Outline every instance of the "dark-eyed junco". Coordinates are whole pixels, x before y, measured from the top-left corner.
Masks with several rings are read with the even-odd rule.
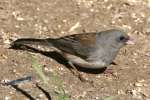
[[[60,50],[62,55],[67,59],[70,65],[74,67],[74,64],[79,66],[81,67],[94,69],[97,68],[101,68],[106,67],[110,64],[112,63],[118,52],[120,48],[124,46],[125,44],[132,43],[132,42],[129,36],[124,32],[120,30],[112,29],[104,31],[93,33],[88,33],[76,34],[62,37],[54,39],[52,38],[41,39],[25,38],[19,39],[15,41],[10,45],[15,46],[32,44],[44,45],[52,47],[54,47]]]

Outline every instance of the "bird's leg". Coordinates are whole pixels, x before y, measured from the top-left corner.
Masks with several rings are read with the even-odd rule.
[[[106,69],[104,72],[104,74],[113,74],[113,69]]]
[[[116,78],[118,78],[117,73],[113,72],[113,69],[106,69],[104,72],[104,73],[106,76],[110,76],[110,75]]]
[[[68,63],[73,69],[70,70],[73,72],[74,76],[75,75],[82,81],[86,81],[86,80],[78,70],[70,60]]]
[[[74,69],[70,71],[74,72],[72,73],[77,76],[77,74],[80,74],[76,67],[75,67],[71,61],[68,62],[68,64]]]
[[[80,77],[80,73],[74,64],[70,61],[67,63],[72,67],[71,72],[72,70],[73,74],[79,77]]]

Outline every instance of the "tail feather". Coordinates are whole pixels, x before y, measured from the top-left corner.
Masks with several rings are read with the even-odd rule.
[[[15,46],[28,45],[41,45],[48,46],[52,46],[52,41],[55,39],[49,39],[51,38],[45,39],[41,39],[27,38],[22,38],[17,40],[13,42],[12,42],[11,46]]]

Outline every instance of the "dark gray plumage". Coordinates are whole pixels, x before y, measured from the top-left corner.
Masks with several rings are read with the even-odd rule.
[[[62,55],[70,62],[73,64],[76,64],[82,67],[89,68],[101,68],[106,67],[110,64],[112,63],[118,52],[130,39],[130,37],[124,32],[119,30],[113,29],[109,30],[103,31],[102,32],[92,33],[88,33],[76,34],[68,36],[66,36],[54,39],[50,38],[45,39],[41,39],[25,38],[19,39],[15,41],[11,44],[12,46],[23,45],[33,44],[46,45],[51,47],[52,46],[60,50]]]

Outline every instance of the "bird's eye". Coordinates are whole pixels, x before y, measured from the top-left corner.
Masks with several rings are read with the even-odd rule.
[[[120,36],[119,40],[122,41],[126,39],[124,36]]]

